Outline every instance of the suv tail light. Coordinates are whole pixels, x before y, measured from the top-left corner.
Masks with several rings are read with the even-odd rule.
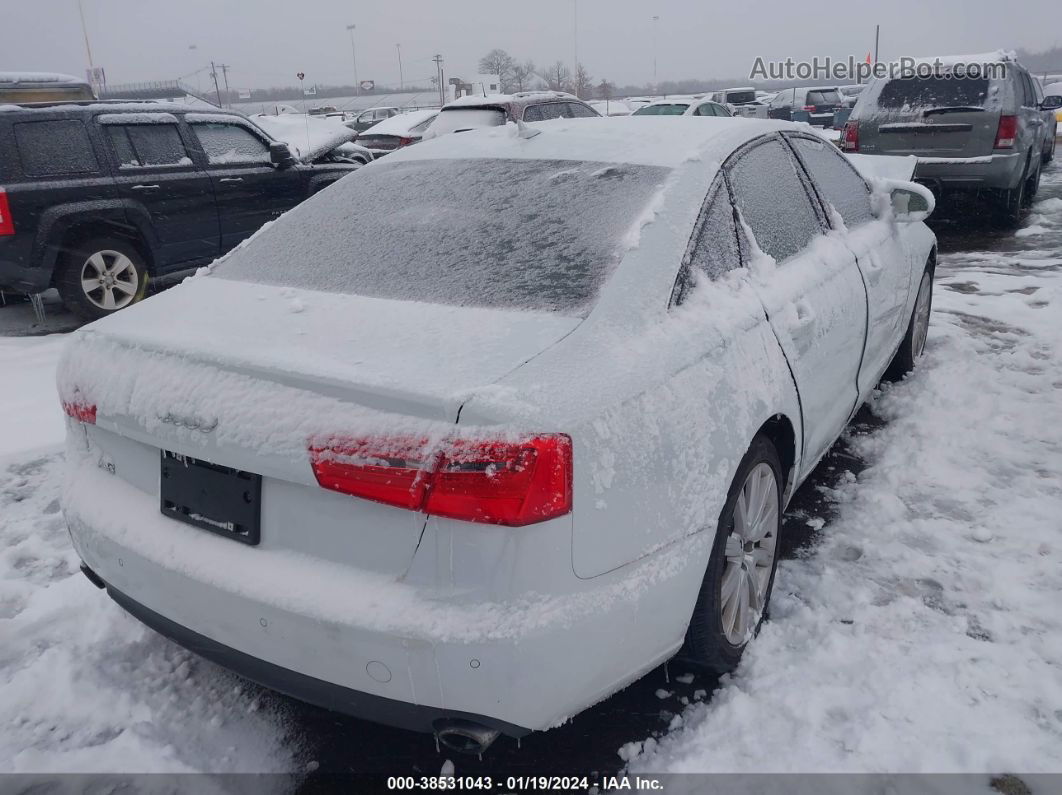
[[[1017,134],[1017,116],[1011,115],[1001,115],[999,121],[994,145],[994,149],[1010,149],[1014,147],[1015,141]]]
[[[805,112],[814,113],[818,106],[811,104],[803,106],[803,109]]]
[[[69,416],[80,422],[94,425],[96,422],[97,406],[79,401],[62,401],[63,411]]]
[[[8,197],[5,189],[0,186],[0,236],[10,236],[15,234],[15,228],[13,219],[11,215]]]
[[[842,146],[843,151],[848,152],[859,152],[859,136],[858,121],[849,120],[845,123]]]
[[[310,445],[311,465],[319,484],[324,488],[398,507],[461,520],[510,526],[525,526],[569,513],[572,508],[572,446],[570,437],[559,433],[493,440],[451,439],[435,446],[423,438],[390,437],[332,441]]]

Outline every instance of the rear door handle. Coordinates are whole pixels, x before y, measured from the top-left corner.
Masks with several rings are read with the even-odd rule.
[[[156,190],[161,187],[157,184],[139,184],[132,186],[132,190]]]
[[[222,183],[235,183],[243,181],[242,177],[225,177],[218,180]]]

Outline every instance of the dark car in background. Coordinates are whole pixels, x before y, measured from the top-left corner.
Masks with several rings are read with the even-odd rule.
[[[346,122],[346,126],[358,133],[362,132],[383,121],[399,114],[402,109],[395,107],[375,107],[361,112],[356,116]]]
[[[806,121],[815,126],[832,127],[834,123],[834,114],[845,106],[844,99],[836,87],[791,87],[779,91],[773,98],[768,107],[768,117],[774,119]]]
[[[1037,192],[1042,166],[1053,157],[1055,141],[1046,121],[1058,102],[1045,102],[1039,82],[1015,59],[999,54],[999,74],[964,75],[961,79],[946,73],[873,80],[860,97],[844,130],[843,150],[872,155],[914,155],[919,159],[913,177],[939,195],[960,192],[981,194],[994,202],[997,220],[1004,225],[1017,225],[1022,210]],[[958,59],[939,59],[945,66]]]
[[[368,149],[375,159],[396,150],[420,142],[424,133],[438,115],[438,109],[412,111],[402,113],[380,122],[357,136],[358,144]]]
[[[182,105],[93,101],[10,106],[0,114],[0,290],[34,294],[55,286],[69,309],[88,319],[103,317],[143,298],[149,278],[173,274],[208,263],[236,246],[269,221],[358,167],[355,163],[299,163],[284,143],[276,141],[242,115],[220,111],[205,113]]]

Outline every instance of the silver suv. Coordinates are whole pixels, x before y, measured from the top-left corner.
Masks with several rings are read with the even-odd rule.
[[[1058,100],[1044,101],[1041,86],[1015,59],[1000,56],[1000,74],[988,76],[958,76],[945,69],[928,76],[907,76],[874,80],[862,92],[844,129],[843,150],[865,154],[912,155],[919,157],[914,177],[939,196],[956,191],[979,192],[993,201],[1001,224],[1017,225],[1022,208],[1028,205],[1038,188],[1042,166],[1053,157],[1054,141],[1046,121]]]

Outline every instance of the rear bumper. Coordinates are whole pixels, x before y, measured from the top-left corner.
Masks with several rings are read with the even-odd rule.
[[[914,174],[914,179],[937,192],[989,189],[1009,189],[1015,187],[1021,177],[1025,161],[1022,152],[995,154],[983,157],[965,158],[951,158],[919,157]]]
[[[498,730],[511,737],[519,737],[530,733],[528,729],[487,716],[412,704],[351,689],[293,671],[241,652],[182,626],[153,611],[109,585],[84,565],[83,572],[96,586],[105,588],[109,596],[127,612],[153,630],[202,657],[263,686],[316,706],[383,724],[413,731],[429,733],[435,730],[437,721],[458,718],[469,720]]]
[[[514,736],[555,726],[655,667],[678,651],[703,572],[710,540],[695,535],[620,571],[589,580],[576,579],[566,556],[566,578],[552,581],[542,572],[540,591],[509,594],[502,581],[484,589],[418,583],[417,565],[448,571],[472,570],[491,577],[528,562],[521,557],[508,562],[488,550],[492,535],[475,526],[467,539],[456,537],[456,530],[430,520],[410,573],[396,578],[265,545],[250,548],[162,516],[157,496],[138,490],[110,473],[91,457],[77,463],[71,453],[63,506],[75,550],[116,601],[147,624],[189,648],[262,684],[330,709],[405,728],[428,732],[439,718],[467,718]],[[545,539],[538,546],[554,546],[570,557],[570,527],[555,542]]]
[[[17,261],[5,258],[4,246],[0,240],[0,288],[15,292],[30,293],[42,292],[51,286],[51,271],[44,268],[25,267]]]

